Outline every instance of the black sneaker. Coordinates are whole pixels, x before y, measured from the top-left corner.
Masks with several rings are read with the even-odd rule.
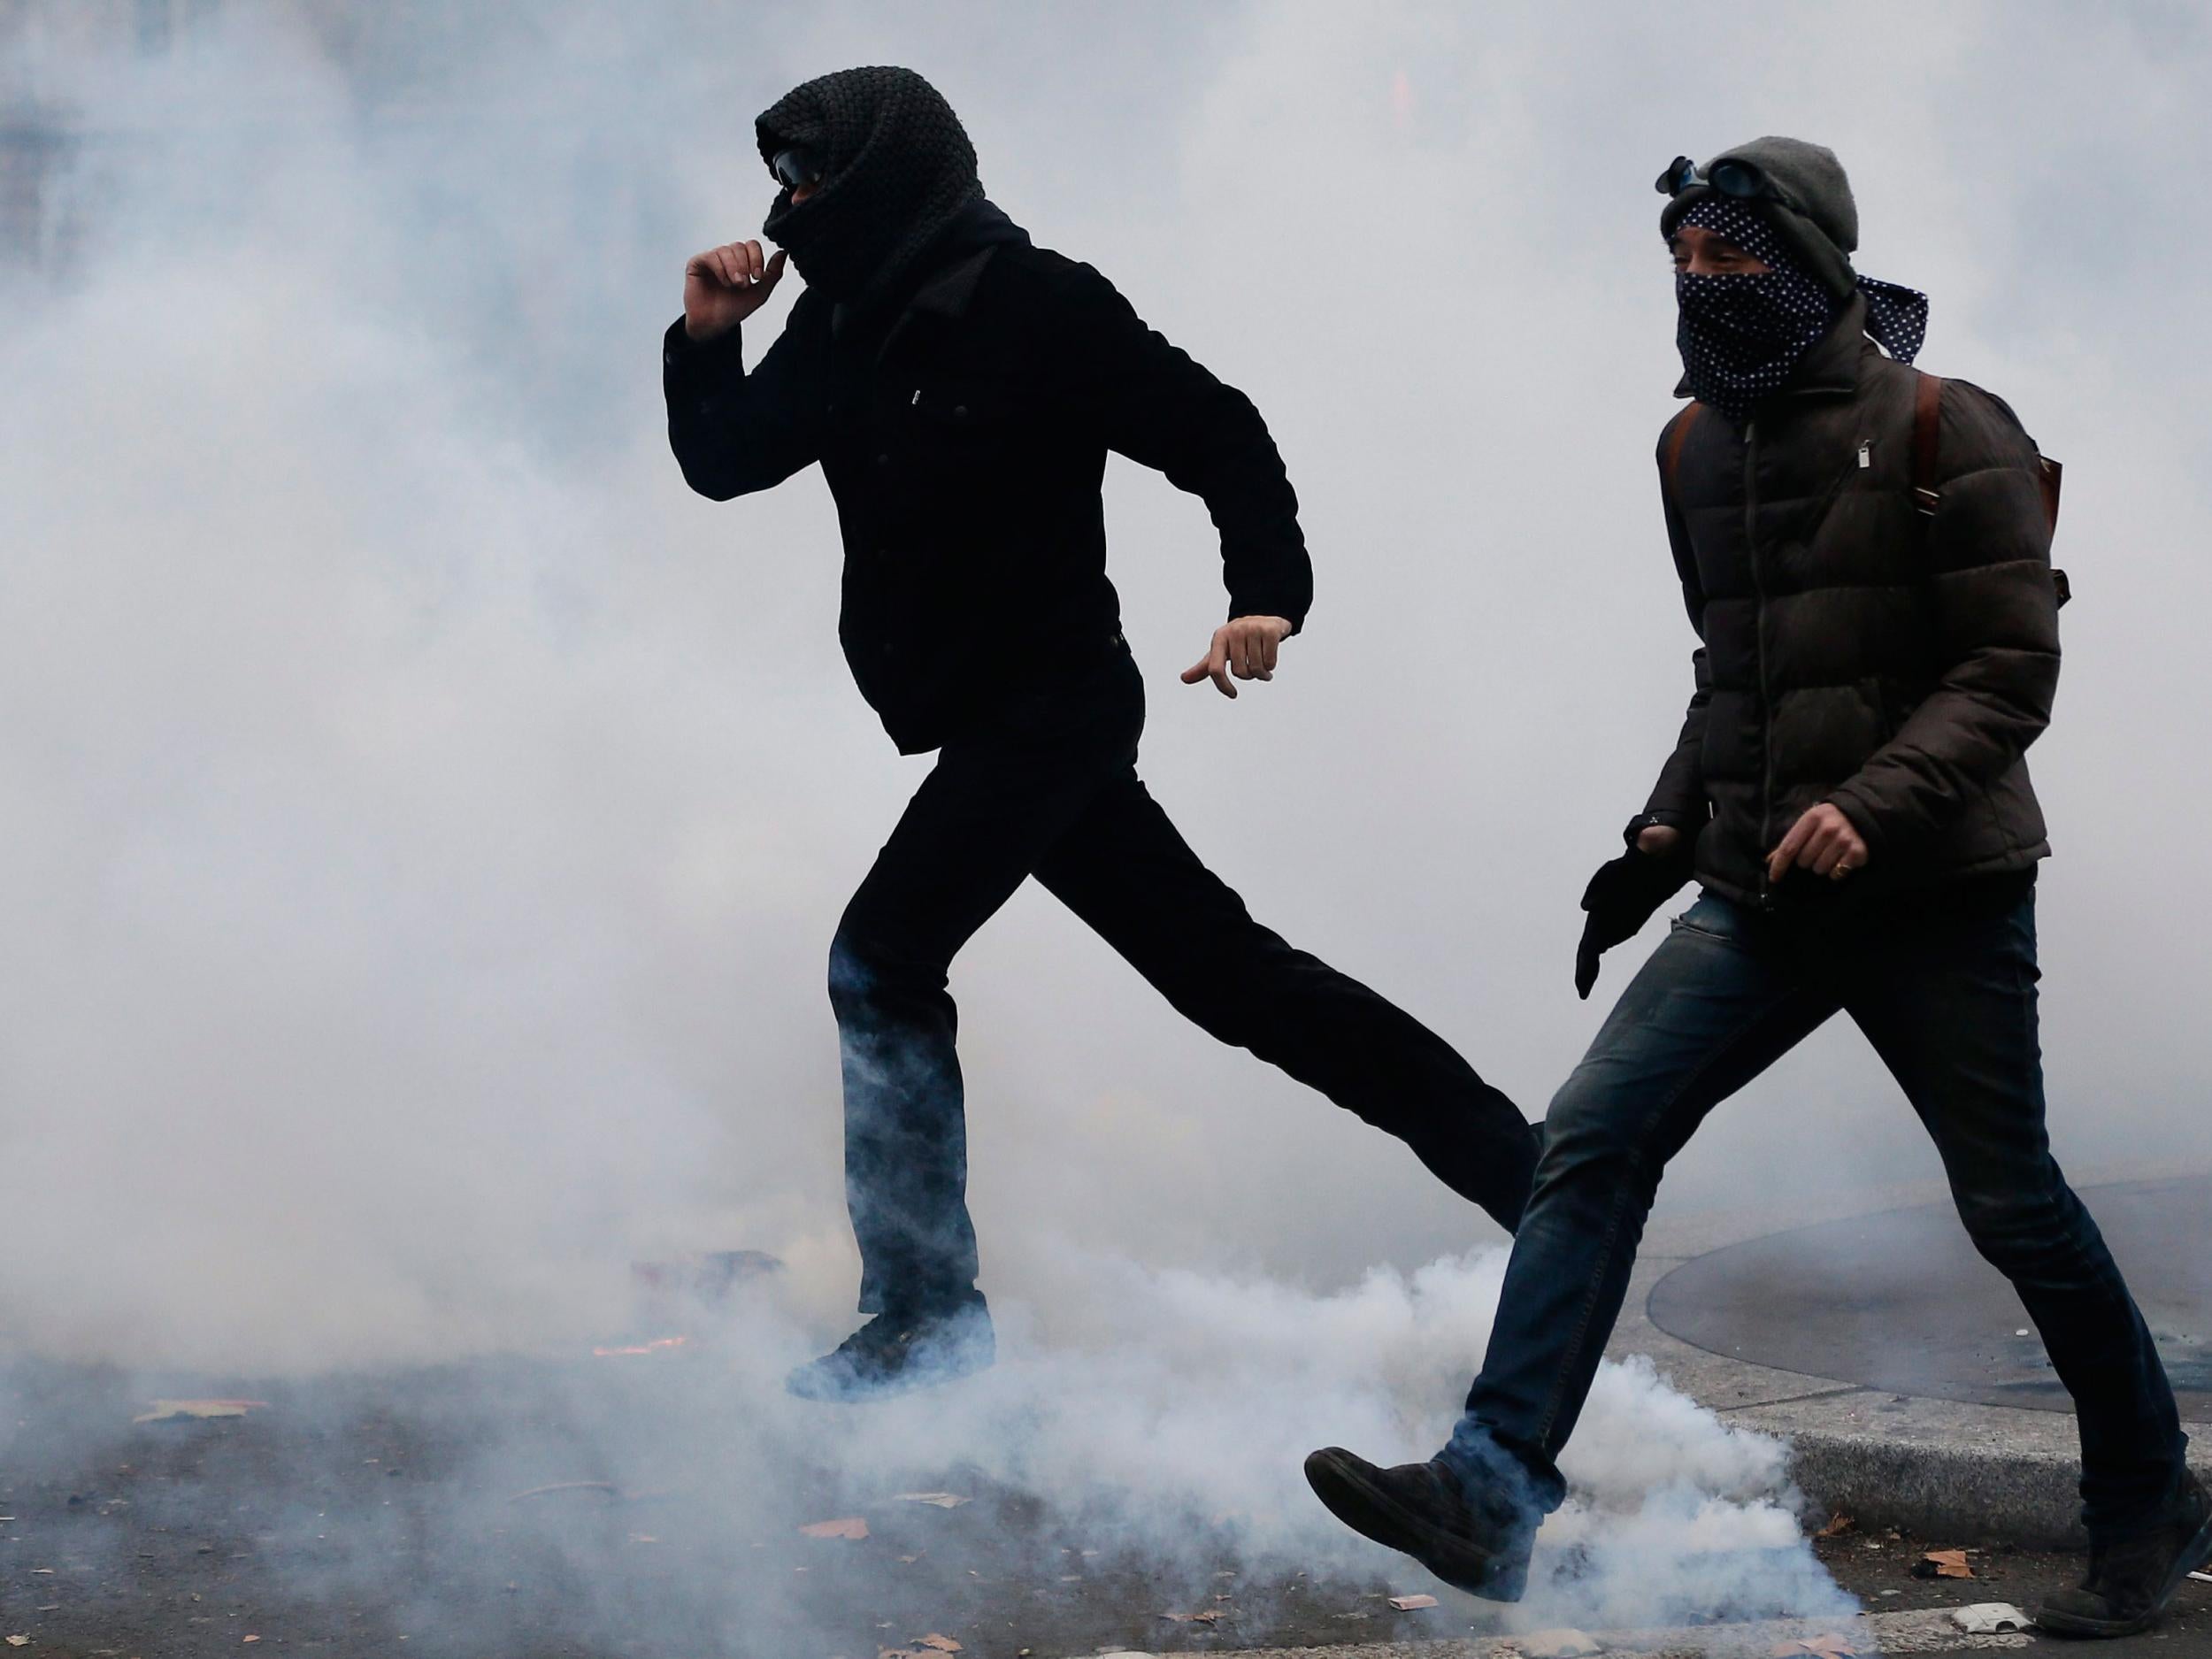
[[[1411,1555],[1440,1579],[1473,1595],[1501,1601],[1518,1601],[1525,1589],[1536,1521],[1501,1501],[1494,1516],[1471,1506],[1458,1478],[1437,1461],[1382,1469],[1342,1448],[1330,1448],[1311,1454],[1303,1465],[1309,1483],[1325,1507],[1347,1525],[1373,1540]]]
[[[2212,1556],[2212,1500],[2192,1474],[2169,1517],[2151,1528],[2102,1540],[2093,1539],[2088,1572],[2081,1587],[2053,1593],[2037,1613],[2036,1624],[2046,1632],[2078,1638],[2114,1638],[2137,1633],[2155,1623],[2190,1572],[2202,1568]]]
[[[949,1382],[988,1368],[995,1361],[995,1336],[987,1310],[977,1304],[935,1315],[880,1314],[869,1320],[830,1354],[794,1370],[785,1380],[787,1392],[811,1401],[854,1403]]]

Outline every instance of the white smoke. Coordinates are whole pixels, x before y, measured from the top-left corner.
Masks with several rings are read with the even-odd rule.
[[[1340,1442],[1384,1464],[1426,1459],[1450,1432],[1472,1356],[1484,1348],[1506,1257],[1501,1249],[1432,1263],[1409,1275],[1378,1269],[1345,1291],[1319,1297],[1271,1279],[1149,1270],[1078,1252],[1051,1251],[1037,1271],[1049,1292],[1033,1328],[1018,1320],[1010,1360],[972,1384],[845,1417],[838,1448],[847,1468],[929,1477],[951,1460],[1035,1493],[1111,1494],[1126,1508],[1125,1528],[1149,1538],[1207,1521],[1228,1525],[1249,1563],[1262,1570],[1388,1574],[1411,1590],[1437,1588],[1402,1559],[1345,1533],[1307,1491],[1300,1464],[1315,1446]],[[1728,1426],[1667,1385],[1642,1361],[1603,1366],[1585,1421],[1563,1464],[1574,1498],[1543,1530],[1531,1595],[1509,1616],[1517,1626],[1668,1624],[1725,1612],[1824,1617],[1850,1608],[1804,1544],[1781,1441]]]
[[[2145,849],[2195,822],[2192,667],[2205,602],[2199,297],[2212,261],[2141,157],[2203,151],[2203,22],[2156,4],[1604,8],[1601,22],[1547,6],[723,7],[674,1],[620,8],[234,7],[159,61],[105,55],[19,7],[4,81],[70,110],[88,139],[53,196],[58,257],[1,283],[0,907],[9,931],[0,1105],[12,1248],[0,1257],[0,1338],[24,1353],[255,1371],[407,1364],[575,1337],[620,1319],[632,1257],[735,1243],[782,1254],[802,1321],[762,1349],[779,1364],[835,1330],[850,1292],[823,957],[835,915],[921,772],[891,757],[835,654],[835,524],[818,480],[722,508],[688,497],[662,446],[656,350],[687,252],[756,226],[766,203],[749,118],[798,79],[849,61],[913,61],[968,117],[993,194],[1046,242],[1099,263],[1150,319],[1255,396],[1284,442],[1317,557],[1319,607],[1278,681],[1230,705],[1173,684],[1221,605],[1203,511],[1127,466],[1110,480],[1114,568],[1155,702],[1144,764],[1157,795],[1264,919],[1428,1018],[1537,1112],[1635,956],[1617,952],[1590,1006],[1566,993],[1577,895],[1671,742],[1687,677],[1648,457],[1671,384],[1670,309],[1646,181],[1670,156],[1778,128],[1834,143],[1859,184],[1869,271],[1934,291],[1930,366],[1999,388],[2070,469],[2068,690],[2038,768],[2063,856],[2044,892],[2056,1135],[2201,1154],[2203,1061],[2185,1043],[2206,964],[2202,863]],[[1332,1438],[1378,1456],[1432,1448],[1480,1349],[1495,1262],[1412,1269],[1489,1233],[1405,1154],[1270,1071],[1187,1029],[1071,920],[1025,894],[958,965],[986,1283],[1018,1333],[999,1376],[851,1430],[871,1457],[908,1434],[1027,1479],[1089,1482],[1141,1509],[1225,1502],[1283,1548],[1348,1548],[1297,1486],[1297,1455]],[[1584,1614],[1602,1623],[1707,1550],[1794,1549],[1779,1458],[1632,1371],[1606,1372],[1571,1457],[1584,1496],[1546,1534],[1591,1547]],[[1678,1197],[1765,1196],[1932,1169],[1919,1132],[1863,1048],[1832,1033],[1718,1117],[1671,1179]],[[761,1371],[764,1424],[807,1433]],[[1009,675],[1051,672],[1013,640]]]

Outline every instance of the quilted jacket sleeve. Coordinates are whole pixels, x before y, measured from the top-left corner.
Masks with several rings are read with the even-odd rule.
[[[1709,815],[1701,762],[1712,686],[1707,653],[1701,644],[1692,654],[1694,688],[1674,749],[1667,758],[1646,808],[1646,817],[1694,834]],[[1673,557],[1691,624],[1702,640],[1705,598],[1686,532],[1668,474],[1667,457],[1673,445],[1674,426],[1671,422],[1660,439],[1659,460],[1665,521]]]
[[[1831,796],[1879,856],[1885,848],[1906,847],[1939,830],[2011,769],[2049,721],[2061,664],[2055,589],[2036,448],[2003,403],[1972,385],[1951,380],[1943,388],[1938,448],[1939,502],[1929,540],[1932,627],[1945,668],[1932,691],[1906,718],[1898,732]]]

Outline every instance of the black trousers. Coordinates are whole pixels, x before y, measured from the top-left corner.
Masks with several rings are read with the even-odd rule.
[[[1141,783],[1133,766],[1144,714],[1141,682],[1125,648],[1119,646],[1071,682],[1014,699],[946,747],[845,912],[831,952],[829,989],[840,1031],[845,1100],[847,1198],[863,1261],[862,1310],[902,1314],[939,1310],[974,1301],[979,1257],[967,1208],[964,1098],[948,967],[965,941],[1032,875],[1108,941],[1179,1011],[1221,1041],[1244,1048],[1406,1143],[1438,1178],[1511,1229],[1528,1195],[1538,1150],[1535,1133],[1504,1094],[1482,1080],[1447,1043],[1400,1009],[1255,922],[1239,896],[1201,863]]]

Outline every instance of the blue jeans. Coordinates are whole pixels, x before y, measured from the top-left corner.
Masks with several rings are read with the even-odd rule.
[[[1866,1034],[1935,1141],[1960,1215],[1979,1252],[2011,1280],[2078,1409],[2085,1520],[2093,1533],[2123,1529],[2162,1507],[2180,1479],[2185,1444],[2170,1388],[2143,1319],[2093,1221],[2049,1153],[2037,1025],[2033,879],[2004,876],[1855,911],[1759,912],[1709,894],[1694,903],[1635,978],[1550,1109],[1533,1193],[1517,1233],[1485,1362],[1444,1459],[1468,1479],[1520,1486],[1532,1508],[1555,1509],[1564,1492],[1554,1460],[1571,1435],[1625,1294],[1632,1262],[1663,1168],[1710,1111],[1840,1010]]]

